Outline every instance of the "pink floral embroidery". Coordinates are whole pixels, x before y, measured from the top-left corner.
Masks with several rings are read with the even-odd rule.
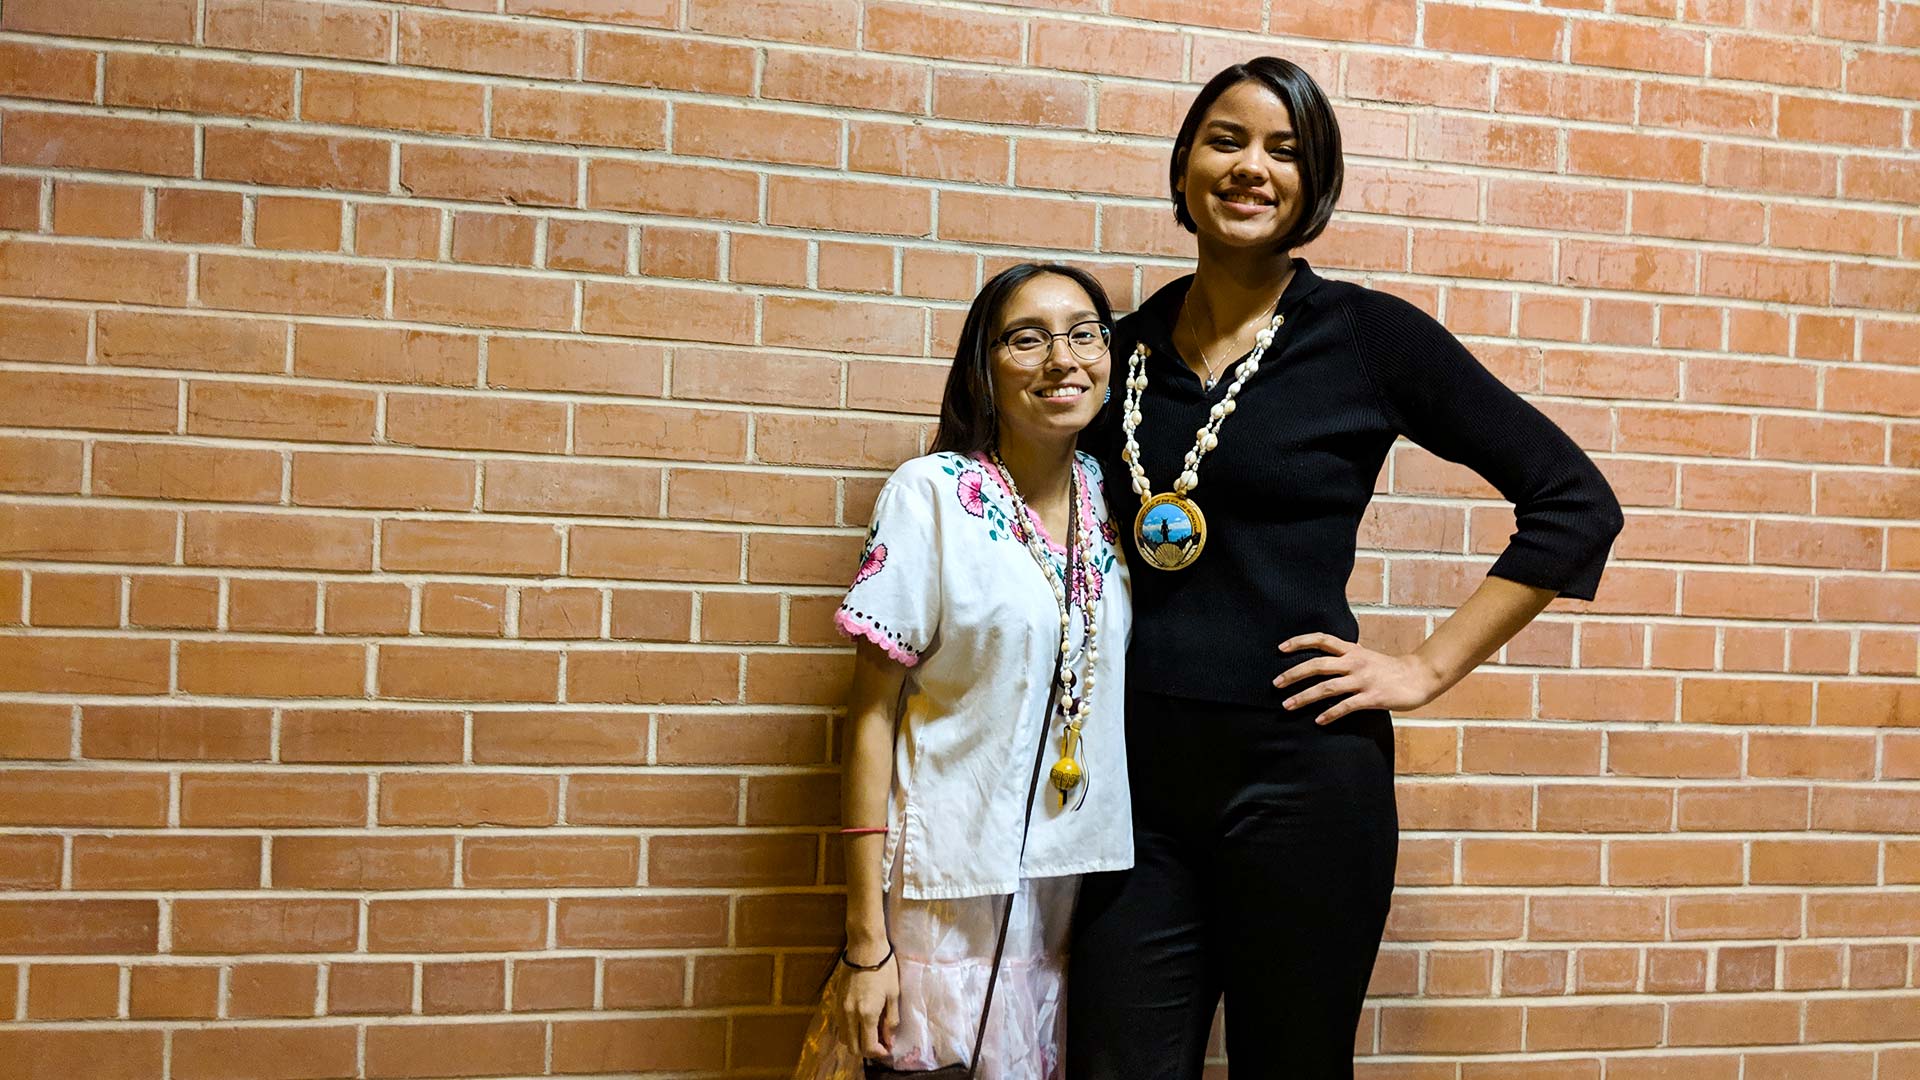
[[[1075,597],[1083,606],[1099,600],[1103,593],[1103,575],[1097,567],[1087,565],[1083,567],[1076,567]]]
[[[957,480],[959,502],[970,514],[977,517],[983,517],[985,512],[982,487],[983,483],[983,475],[977,470],[965,470],[960,473]]]
[[[875,575],[883,568],[887,555],[886,544],[877,544],[865,554],[862,564],[853,582],[856,586]]]

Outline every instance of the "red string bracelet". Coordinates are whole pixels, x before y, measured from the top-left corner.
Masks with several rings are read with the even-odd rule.
[[[882,834],[890,831],[888,827],[855,827],[851,828],[843,828],[837,831],[841,835],[851,835]]]

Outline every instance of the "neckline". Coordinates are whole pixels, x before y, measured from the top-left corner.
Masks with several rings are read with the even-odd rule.
[[[1232,381],[1228,375],[1254,351],[1249,349],[1225,364],[1211,389],[1186,362],[1183,355],[1173,342],[1173,329],[1197,276],[1190,273],[1164,285],[1127,319],[1141,321],[1141,330],[1134,339],[1149,345],[1149,363],[1160,362],[1177,376],[1183,376],[1207,398],[1219,393]],[[1296,312],[1323,281],[1304,257],[1294,256],[1291,261],[1292,278],[1278,299],[1274,312],[1286,316],[1289,322],[1296,318]]]
[[[1033,528],[1050,554],[1064,559],[1068,553],[1065,544],[1056,543],[1037,512],[1022,500],[1016,503],[1001,477],[990,455],[984,451],[976,451],[968,457],[980,466],[1009,503],[1024,509],[1028,525]],[[1076,473],[1080,495],[1078,510],[1081,524],[1097,525],[1091,506],[1091,478],[1079,451],[1075,449],[1072,466]]]

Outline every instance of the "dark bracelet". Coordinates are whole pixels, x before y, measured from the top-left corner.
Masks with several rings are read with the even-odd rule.
[[[866,972],[878,971],[886,966],[892,959],[894,955],[894,947],[889,940],[889,948],[882,960],[872,966],[860,965],[851,961],[846,948],[842,949],[839,959],[841,964],[855,971]]]

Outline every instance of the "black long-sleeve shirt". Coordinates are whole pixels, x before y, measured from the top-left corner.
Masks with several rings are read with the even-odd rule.
[[[1192,277],[1173,281],[1118,324],[1113,343],[1114,404],[1088,442],[1104,464],[1113,522],[1125,538],[1136,612],[1127,673],[1130,688],[1195,699],[1277,707],[1286,695],[1271,685],[1281,671],[1317,653],[1278,653],[1280,641],[1317,630],[1355,641],[1358,627],[1344,592],[1355,562],[1358,527],[1387,454],[1398,435],[1478,472],[1515,505],[1517,529],[1489,573],[1571,597],[1591,599],[1622,518],[1614,493],[1592,462],[1555,424],[1494,377],[1438,321],[1392,294],[1322,278],[1300,258],[1278,305],[1286,320],[1199,467],[1200,484],[1192,496],[1205,515],[1208,542],[1195,564],[1169,573],[1143,564],[1131,530],[1141,500],[1131,489],[1119,421],[1127,360],[1138,341],[1152,348],[1137,440],[1154,494],[1170,490],[1198,429],[1232,382],[1237,360],[1209,392],[1181,359],[1170,338]]]

